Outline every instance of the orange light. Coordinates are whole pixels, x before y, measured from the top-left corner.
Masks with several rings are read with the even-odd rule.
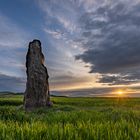
[[[120,90],[116,92],[118,93],[116,94],[121,95],[125,93],[121,90]]]

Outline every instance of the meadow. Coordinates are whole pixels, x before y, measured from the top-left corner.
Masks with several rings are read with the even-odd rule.
[[[68,97],[50,97],[54,105],[50,108],[42,108],[35,110],[31,112],[25,112],[22,106],[23,102],[23,95],[2,95],[0,98],[0,140],[140,140],[140,98],[87,98],[89,97],[84,98],[80,97],[76,98]]]

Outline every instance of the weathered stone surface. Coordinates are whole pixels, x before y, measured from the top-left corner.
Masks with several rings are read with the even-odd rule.
[[[26,68],[27,78],[26,89],[24,97],[24,105],[25,109],[30,109],[40,107],[44,107],[48,105],[49,103],[50,98],[49,91],[49,87],[48,78],[49,78],[48,74],[47,69],[44,65],[44,56],[42,52],[41,43],[39,40],[33,40],[33,41],[29,43],[29,46],[28,51],[26,57]]]

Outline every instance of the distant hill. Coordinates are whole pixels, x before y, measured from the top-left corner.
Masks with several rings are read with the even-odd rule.
[[[1,93],[0,91],[0,95],[23,95],[25,93],[16,93],[8,91],[2,91]]]
[[[18,93],[7,91],[1,91],[0,94],[0,96],[5,95],[24,95],[24,93],[22,92],[16,92]],[[68,96],[61,95],[59,92],[55,91],[51,91],[51,97],[66,97]]]

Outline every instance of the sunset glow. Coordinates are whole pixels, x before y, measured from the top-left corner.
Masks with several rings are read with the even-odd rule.
[[[118,95],[122,95],[123,93],[124,92],[120,90],[119,92],[118,90]]]

